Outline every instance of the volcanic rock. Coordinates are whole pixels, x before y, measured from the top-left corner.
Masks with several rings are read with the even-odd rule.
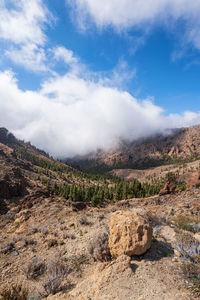
[[[142,255],[150,248],[152,239],[152,229],[149,223],[146,218],[142,216],[135,212],[127,212],[118,211],[111,214],[109,244],[111,255],[114,257],[118,257],[124,254],[129,256],[136,255]]]

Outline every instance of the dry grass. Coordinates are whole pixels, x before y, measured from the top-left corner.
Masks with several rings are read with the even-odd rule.
[[[191,224],[196,223],[198,223],[200,221],[197,217],[193,217],[189,216],[179,215],[180,216],[173,217],[171,221],[173,222],[175,226],[176,226],[180,229],[187,230],[185,231],[195,232],[195,229],[193,225]]]

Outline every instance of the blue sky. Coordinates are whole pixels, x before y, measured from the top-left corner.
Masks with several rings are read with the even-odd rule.
[[[144,0],[104,0],[100,1],[96,0],[34,0],[30,1],[20,0],[0,0],[0,49],[1,53],[0,64],[0,125],[8,127],[19,137],[32,142],[38,146],[59,157],[86,153],[101,147],[107,149],[117,145],[120,139],[131,140],[152,134],[170,127],[188,126],[200,123],[200,86],[199,82],[200,66],[200,0],[154,0],[150,4]],[[51,142],[56,139],[58,143]]]

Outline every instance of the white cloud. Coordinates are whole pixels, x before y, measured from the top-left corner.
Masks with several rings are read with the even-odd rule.
[[[25,0],[0,0],[0,37],[4,39],[12,42],[16,44],[22,44],[33,43],[37,45],[42,45],[45,43],[46,37],[43,31],[45,24],[49,23],[50,18],[50,14],[47,10],[47,8],[43,5],[42,0],[33,0],[29,1]]]
[[[2,72],[0,75],[0,126],[4,126],[15,133],[18,137],[31,142],[37,146],[47,151],[57,157],[64,157],[87,153],[95,150],[99,148],[108,149],[116,146],[120,139],[126,139],[131,140],[165,130],[167,128],[180,127],[200,123],[200,113],[187,112],[182,115],[172,115],[164,117],[162,108],[154,104],[150,99],[140,102],[129,94],[116,88],[106,87],[100,83],[95,83],[79,77],[71,73],[69,73],[64,76],[58,76],[50,79],[44,83],[40,91],[36,92],[30,91],[22,91],[18,86],[17,81],[13,74],[9,72]]]
[[[55,59],[59,61],[59,60],[63,60],[65,63],[69,65],[76,64],[78,63],[78,59],[74,56],[73,51],[70,50],[62,46],[59,46],[53,49],[54,57]]]
[[[25,0],[0,0],[0,39],[3,39],[7,41],[7,49],[5,52],[6,56],[10,58],[14,63],[24,66],[26,69],[34,71],[46,71],[47,69],[45,65],[46,57],[44,46],[47,40],[47,37],[45,33],[45,26],[50,23],[53,18],[45,5],[44,5],[42,0],[33,0],[29,1]]]
[[[185,43],[192,43],[196,48],[200,49],[200,22],[199,18],[200,12],[200,0],[153,0],[149,1],[145,0],[125,0],[121,1],[117,0],[66,0],[72,7],[74,12],[78,14],[79,24],[81,27],[87,26],[88,20],[96,23],[97,27],[102,28],[107,26],[111,26],[118,30],[126,29],[130,27],[149,28],[158,23],[172,28],[172,24],[176,27],[178,21],[183,21],[185,28],[181,33]]]
[[[118,63],[113,69],[106,72],[96,72],[96,77],[97,79],[102,85],[107,86],[113,87],[117,86],[118,88],[122,88],[122,89],[126,88],[126,86],[132,79],[136,77],[137,72],[135,68],[130,68],[127,63],[126,61],[121,59]],[[91,78],[94,77],[94,73],[91,73]]]
[[[35,44],[31,44],[22,45],[19,49],[15,47],[10,49],[5,52],[7,57],[8,57],[16,64],[24,66],[26,69],[34,71],[47,71],[48,69],[47,64],[45,64],[46,60],[47,60],[45,52],[43,48],[39,47]]]

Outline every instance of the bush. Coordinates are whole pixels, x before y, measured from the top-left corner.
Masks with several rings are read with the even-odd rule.
[[[78,272],[81,271],[81,265],[86,264],[90,263],[89,262],[89,260],[87,256],[83,254],[79,255],[73,255],[68,258],[68,264],[70,271],[74,271]]]
[[[28,289],[24,287],[20,284],[14,284],[13,282],[13,284],[1,287],[0,295],[0,299],[3,300],[27,300],[28,298]]]
[[[50,248],[58,245],[58,241],[55,239],[51,239],[47,241],[48,248]]]
[[[32,245],[32,246],[37,244],[37,241],[33,240],[35,239],[30,238],[29,239],[25,239],[24,244],[25,248],[27,246]]]
[[[196,296],[200,296],[200,282],[199,278],[200,270],[200,266],[199,264],[189,263],[184,263],[182,267],[183,274],[185,278],[185,279],[190,281],[190,288],[192,291]]]
[[[81,215],[83,216],[78,217],[78,221],[80,224],[81,225],[89,225],[90,223],[88,221],[86,216],[85,215]]]
[[[22,269],[22,270],[27,278],[27,279],[32,280],[38,279],[36,278],[40,276],[45,273],[46,267],[46,266],[42,260],[37,258],[38,257],[34,257],[31,261],[26,264],[25,265]]]
[[[6,254],[11,252],[11,250],[12,252],[15,247],[14,243],[13,242],[9,242],[11,243],[8,243],[3,247],[0,249],[0,253]]]
[[[93,258],[96,261],[107,261],[111,259],[111,256],[108,242],[109,236],[110,235],[106,232],[102,232],[97,235],[97,236],[90,240],[87,247],[89,253]]]
[[[44,280],[42,284],[47,294],[53,294],[53,295],[60,291],[61,291],[62,287],[61,285],[63,281],[70,272],[70,270],[69,268],[61,258],[60,257],[56,259],[53,259],[48,263],[47,270],[46,278]]]

